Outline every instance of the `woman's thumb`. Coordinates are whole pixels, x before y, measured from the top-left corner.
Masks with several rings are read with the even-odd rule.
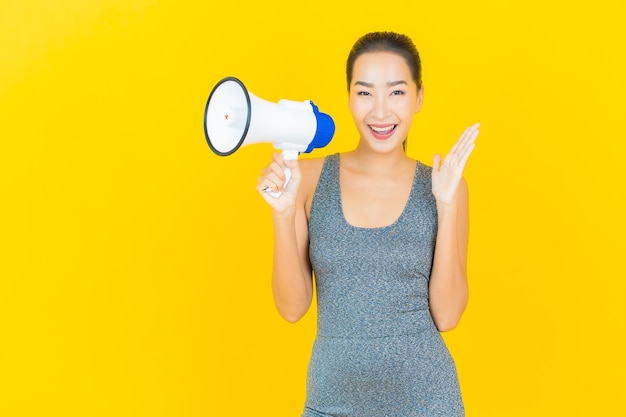
[[[435,154],[433,158],[433,169],[438,170],[439,170],[440,166],[441,158],[440,154]]]

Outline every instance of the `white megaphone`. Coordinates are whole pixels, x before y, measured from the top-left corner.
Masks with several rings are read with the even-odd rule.
[[[218,155],[225,156],[232,154],[241,146],[257,143],[270,142],[277,149],[282,150],[284,159],[297,159],[300,152],[309,153],[314,149],[326,146],[332,139],[335,129],[333,119],[328,115],[319,111],[312,101],[299,102],[288,100],[281,100],[277,103],[272,103],[259,98],[250,93],[239,79],[232,77],[226,77],[218,82],[211,92],[206,104],[204,118],[204,129],[207,142],[212,151]],[[291,174],[287,168],[285,172],[288,182]],[[275,198],[281,194],[267,190]]]

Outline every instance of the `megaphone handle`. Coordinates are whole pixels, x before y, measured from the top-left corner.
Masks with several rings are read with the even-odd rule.
[[[292,150],[283,150],[282,154],[284,160],[294,160],[298,159],[299,152]],[[291,171],[288,167],[284,169],[285,178],[285,182],[283,187],[283,191],[291,178]],[[277,192],[268,190],[266,193],[275,198],[279,198],[282,193],[282,191]]]

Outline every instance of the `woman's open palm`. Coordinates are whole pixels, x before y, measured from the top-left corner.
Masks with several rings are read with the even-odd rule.
[[[464,169],[467,161],[475,145],[475,140],[479,132],[479,124],[476,123],[465,130],[459,139],[441,163],[441,157],[438,153],[434,157],[432,175],[432,191],[438,203],[447,204],[451,204],[455,202],[458,186],[462,178]]]

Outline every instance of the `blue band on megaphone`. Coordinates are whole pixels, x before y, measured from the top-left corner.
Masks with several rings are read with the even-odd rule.
[[[335,129],[335,125],[333,119],[327,114],[320,112],[317,106],[311,101],[310,102],[316,119],[317,125],[315,135],[305,152],[308,153],[317,148],[322,148],[329,144],[334,135]]]

